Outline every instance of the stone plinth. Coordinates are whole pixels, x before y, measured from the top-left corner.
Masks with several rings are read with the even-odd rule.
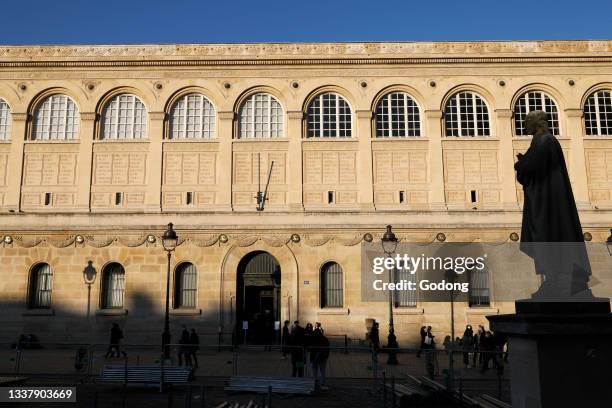
[[[492,331],[508,334],[510,358],[512,407],[517,408],[556,408],[581,406],[585,404],[591,406],[609,406],[612,402],[612,388],[609,381],[609,371],[612,366],[612,317],[609,300],[590,302],[550,302],[516,301],[517,314],[508,315],[488,316]]]

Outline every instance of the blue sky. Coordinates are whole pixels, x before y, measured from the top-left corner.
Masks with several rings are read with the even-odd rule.
[[[612,39],[612,0],[504,0],[410,0],[396,1],[374,0],[366,1],[326,0],[279,1],[209,0],[102,0],[31,0],[27,2],[5,1],[0,8],[0,44],[104,44],[127,43],[207,43],[323,41],[425,41],[462,40],[573,39]]]

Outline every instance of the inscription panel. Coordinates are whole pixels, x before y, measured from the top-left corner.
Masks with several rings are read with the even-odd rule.
[[[239,143],[233,153],[233,204],[237,207],[253,208],[256,203],[255,197],[259,187],[263,191],[267,182],[271,164],[273,162],[266,205],[271,206],[281,206],[287,203],[288,180],[287,171],[287,144],[272,144],[262,145],[260,150],[257,144]]]
[[[585,140],[585,160],[586,162],[589,194],[591,202],[599,204],[612,204],[612,140]]]
[[[303,200],[305,205],[316,206],[348,206],[355,205],[358,201],[358,181],[357,144],[350,143],[318,141],[304,144],[304,149],[302,153],[303,161],[303,175],[304,185]]]

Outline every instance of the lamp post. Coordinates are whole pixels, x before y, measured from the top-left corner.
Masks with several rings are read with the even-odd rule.
[[[171,338],[169,323],[169,300],[170,282],[171,260],[171,254],[176,249],[178,238],[176,231],[173,228],[173,224],[169,223],[162,237],[162,243],[164,249],[167,253],[168,260],[166,290],[165,309],[165,314],[164,329],[162,335],[162,343],[163,359],[170,359],[170,352],[168,344],[170,344]]]
[[[610,255],[611,257],[612,255],[612,227],[610,230],[610,236],[607,238],[606,243],[607,248]]]
[[[83,276],[84,282],[87,286],[88,291],[87,298],[87,327],[88,341],[90,349],[90,354],[93,352],[91,348],[92,346],[91,332],[90,311],[91,289],[92,285],[95,281],[97,273],[96,269],[93,267],[93,263],[90,259],[83,271]],[[90,365],[88,363],[88,374],[90,370]]]
[[[398,365],[397,354],[397,348],[399,348],[396,337],[394,333],[393,310],[393,292],[389,290],[389,330],[387,346],[388,352],[388,357],[387,364],[392,365]],[[387,225],[386,230],[381,240],[383,250],[387,257],[391,257],[396,250],[398,241],[394,233],[393,233],[391,225]],[[393,274],[395,271],[395,266],[393,269],[389,269],[389,283],[393,282]]]

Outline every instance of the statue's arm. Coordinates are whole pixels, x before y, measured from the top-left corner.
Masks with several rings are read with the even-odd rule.
[[[541,139],[537,142],[532,144],[525,154],[521,156],[517,155],[518,160],[515,164],[515,169],[517,173],[517,180],[522,183],[524,180],[532,178],[537,175],[545,173],[550,163],[551,146],[549,144],[550,142],[545,139]]]

